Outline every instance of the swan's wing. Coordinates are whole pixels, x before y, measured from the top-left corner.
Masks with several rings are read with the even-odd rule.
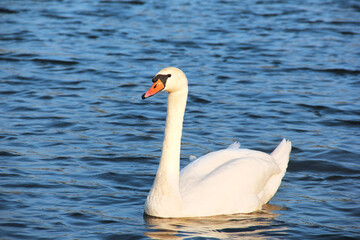
[[[243,149],[226,149],[209,153],[188,164],[187,166],[183,168],[180,174],[180,186],[183,188],[187,188],[189,184],[190,187],[201,182],[209,181],[214,178],[216,182],[221,178],[229,178],[229,180],[234,181],[238,180],[239,176],[244,176],[248,185],[253,181],[259,182],[259,178],[265,178],[266,180],[273,175],[280,173],[280,170],[274,159],[268,154],[258,151]],[[225,180],[221,180],[220,184]],[[236,184],[240,184],[238,181]],[[229,175],[230,173],[234,175]]]
[[[246,157],[265,160],[266,161],[271,162],[275,161],[271,156],[263,152],[246,149],[239,149],[240,145],[237,141],[225,149],[208,153],[191,162],[181,170],[180,175],[180,181],[192,182],[193,181],[198,181],[198,179],[202,179],[210,173],[219,167],[235,159],[238,159]]]
[[[185,205],[195,211],[203,212],[210,211],[206,209],[212,209],[210,214],[222,214],[238,212],[250,212],[259,209],[264,203],[261,198],[265,185],[272,176],[280,173],[280,169],[276,163],[273,157],[265,153],[246,149],[239,149],[231,147],[231,148],[209,153],[192,162],[181,171],[180,180],[180,191]]]
[[[211,152],[196,159],[192,158],[191,159],[192,162],[183,168],[180,173],[183,178],[200,178],[205,175],[214,170],[214,169],[239,155],[238,151],[240,146],[241,145],[237,142],[232,143],[227,149],[219,150],[220,151]]]
[[[239,155],[238,150],[232,149],[224,149],[206,154],[191,162],[181,170],[180,175],[180,180],[189,179],[186,181],[195,181],[202,178],[208,174],[221,165],[235,158]]]

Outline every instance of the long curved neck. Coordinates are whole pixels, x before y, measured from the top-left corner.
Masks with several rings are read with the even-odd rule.
[[[165,175],[172,184],[176,184],[177,187],[179,182],[180,160],[181,138],[182,134],[183,122],[186,104],[188,90],[184,89],[183,91],[173,92],[175,93],[169,93],[168,100],[168,106],[164,140],[162,150],[162,154],[160,162],[158,172],[158,176],[161,172],[161,176]]]
[[[171,215],[171,212],[177,211],[182,208],[182,204],[179,187],[180,157],[181,140],[184,114],[185,110],[188,91],[187,87],[180,91],[169,93],[168,98],[168,106],[164,140],[163,144],[162,153],[156,177],[152,188],[147,199],[147,207],[146,212],[151,215],[156,216],[162,216]],[[161,209],[157,208],[161,206]]]

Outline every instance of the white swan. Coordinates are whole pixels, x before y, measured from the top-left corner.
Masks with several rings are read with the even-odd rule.
[[[291,147],[291,142],[284,139],[270,155],[259,151],[240,149],[238,143],[234,143],[226,149],[209,153],[193,161],[180,171],[180,150],[183,121],[188,92],[188,82],[184,73],[178,68],[171,67],[161,70],[153,79],[153,86],[142,96],[143,100],[163,90],[169,92],[168,99],[168,106],[164,139],[161,157],[156,177],[153,186],[148,195],[145,206],[145,213],[151,216],[166,218],[187,217],[199,217],[239,213],[248,213],[258,210],[273,197],[277,190],[285,173],[288,164]]]

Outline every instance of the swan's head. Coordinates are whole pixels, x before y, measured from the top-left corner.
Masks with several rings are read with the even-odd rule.
[[[148,97],[152,96],[161,91],[166,91],[170,93],[174,92],[187,90],[187,83],[188,85],[187,79],[185,75],[180,69],[173,67],[168,67],[158,72],[152,80],[153,84],[151,88],[144,94],[142,95],[142,99],[148,98]]]

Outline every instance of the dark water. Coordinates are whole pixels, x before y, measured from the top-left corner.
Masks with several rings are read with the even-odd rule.
[[[133,1],[11,1],[1,0],[0,8],[0,239],[200,239],[272,238],[277,239],[360,239],[360,2],[355,0],[297,1],[148,1],[137,0]],[[223,148],[237,140],[245,147],[270,152],[285,137],[292,140],[293,148],[288,171],[278,192],[262,212],[250,214],[194,219],[164,220],[143,217],[143,205],[155,175],[162,142],[166,108],[164,104],[166,93],[144,101],[140,95],[150,87],[152,77],[160,68],[176,65],[186,72],[191,84],[183,134],[182,165],[186,164],[190,155],[199,155]]]

